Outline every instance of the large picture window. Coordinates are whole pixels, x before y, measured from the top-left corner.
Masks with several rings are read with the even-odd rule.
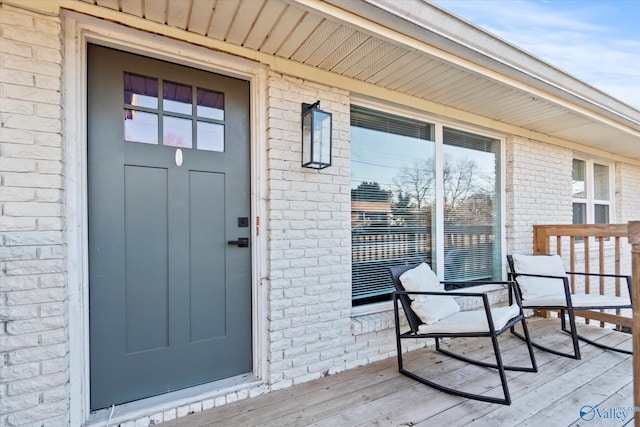
[[[393,287],[387,267],[425,261],[436,271],[442,269],[440,277],[446,280],[471,280],[499,278],[501,274],[500,259],[499,140],[425,122],[355,106],[351,107],[351,207],[352,229],[352,286],[353,306],[389,300]]]

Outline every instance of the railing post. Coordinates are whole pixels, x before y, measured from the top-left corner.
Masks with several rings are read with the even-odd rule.
[[[633,361],[634,383],[634,407],[640,407],[640,302],[640,221],[631,221],[628,225],[628,230],[629,242],[632,246],[632,290],[633,312],[632,328],[633,340]],[[636,413],[635,420],[636,427],[640,427],[640,417]]]
[[[533,225],[533,255],[542,255],[550,253],[550,246],[549,237],[546,232],[546,228],[537,225]]]

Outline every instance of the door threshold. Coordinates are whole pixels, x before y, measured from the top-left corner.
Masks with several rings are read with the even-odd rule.
[[[135,401],[112,406],[108,408],[92,411],[85,425],[89,427],[116,426],[121,423],[155,415],[166,411],[212,399],[242,390],[262,386],[263,382],[252,373],[240,375],[167,393]]]

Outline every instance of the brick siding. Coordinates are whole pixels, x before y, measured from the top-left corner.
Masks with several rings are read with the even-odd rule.
[[[520,138],[508,138],[506,146],[506,175],[505,179],[506,207],[506,245],[508,253],[533,253],[533,224],[572,224],[572,197],[571,188],[573,155],[571,150],[553,145]]]
[[[267,191],[268,195],[267,252],[269,276],[267,281],[268,309],[267,341],[268,345],[268,381],[274,389],[286,387],[344,369],[351,356],[346,348],[353,340],[351,336],[350,234],[349,94],[328,87],[271,73],[268,83]],[[311,103],[321,100],[321,108],[333,112],[333,166],[320,171],[301,168],[301,103]]]
[[[0,4],[0,122],[0,230],[1,234],[0,267],[0,425],[21,425],[56,426],[68,424],[68,355],[66,267],[64,217],[62,111],[61,82],[62,71],[61,26],[58,18],[39,15]]]
[[[351,304],[350,169],[349,136],[349,92],[271,72],[267,78],[267,88],[265,176],[267,213],[261,231],[266,242],[264,285],[266,369],[265,381],[217,391],[200,400],[116,421],[121,427],[147,426],[325,376],[395,355],[393,321],[390,311],[353,317]],[[0,336],[0,425],[60,426],[69,424],[69,352],[65,231],[65,208],[61,90],[62,60],[60,19],[32,13],[0,3]],[[571,182],[572,150],[522,138],[506,139],[505,216],[507,252],[532,252],[532,224],[572,222]],[[301,168],[301,104],[321,100],[321,107],[333,113],[333,167],[320,171]],[[616,165],[617,222],[632,220],[639,209],[640,168],[621,163]],[[411,348],[425,346],[425,342],[413,342]],[[491,300],[502,298],[496,292]]]

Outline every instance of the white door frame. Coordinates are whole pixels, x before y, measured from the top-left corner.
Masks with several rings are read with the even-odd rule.
[[[265,354],[265,307],[261,284],[266,264],[266,244],[264,224],[266,216],[265,183],[260,177],[265,177],[266,117],[267,68],[261,64],[158,35],[149,33],[73,12],[64,11],[62,15],[64,28],[64,61],[65,171],[68,278],[69,371],[70,379],[70,425],[85,425],[90,416],[89,401],[89,320],[87,172],[87,112],[86,105],[87,65],[87,43],[93,43],[250,81],[251,143],[251,185],[252,235],[252,296],[253,374],[259,379],[264,379],[266,371]],[[194,402],[202,400],[206,394],[193,397]],[[175,403],[167,402],[166,409],[175,407]]]

